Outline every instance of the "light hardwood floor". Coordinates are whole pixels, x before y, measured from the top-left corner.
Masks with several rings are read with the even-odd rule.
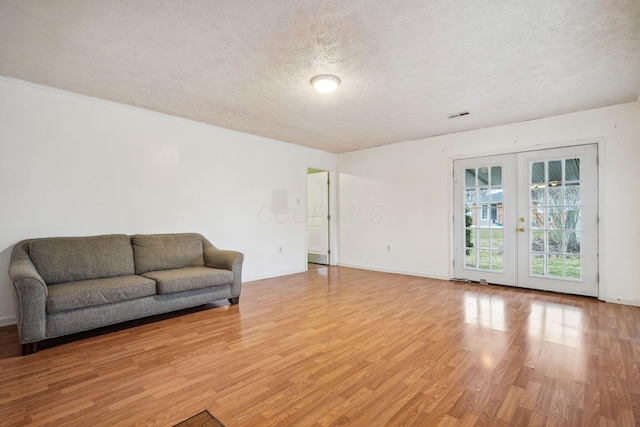
[[[344,268],[312,267],[308,273],[245,283],[239,305],[214,307],[43,349],[34,355],[21,357],[14,326],[0,329],[0,425],[111,426],[170,426],[206,408],[228,426],[482,426],[497,425],[520,426],[640,426],[640,309],[585,298],[491,286],[460,283]]]

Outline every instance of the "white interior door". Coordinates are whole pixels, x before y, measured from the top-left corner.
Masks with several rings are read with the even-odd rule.
[[[456,278],[474,281],[591,296],[598,296],[597,202],[597,145],[585,145],[557,149],[543,150],[454,161],[454,273]]]
[[[308,261],[313,263],[324,264],[329,264],[329,172],[323,171],[307,175],[307,239]]]

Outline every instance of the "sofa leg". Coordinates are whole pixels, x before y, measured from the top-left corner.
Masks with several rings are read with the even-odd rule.
[[[237,297],[230,298],[228,299],[231,305],[234,305],[239,304],[239,296]]]
[[[22,344],[22,355],[24,356],[36,353],[38,350],[38,342],[24,344]]]

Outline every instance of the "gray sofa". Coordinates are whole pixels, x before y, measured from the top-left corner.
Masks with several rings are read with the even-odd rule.
[[[16,244],[12,252],[9,274],[16,289],[16,312],[19,338],[24,354],[35,353],[40,341],[140,318],[192,307],[227,298],[231,304],[238,304],[242,285],[241,281],[243,253],[218,249],[200,234],[189,234],[126,235],[110,235],[83,237],[61,237],[24,240]]]

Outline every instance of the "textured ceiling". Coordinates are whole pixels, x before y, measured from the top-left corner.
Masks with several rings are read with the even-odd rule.
[[[640,1],[636,0],[349,0],[245,0],[140,1],[120,0],[0,0],[0,74],[36,83],[336,153],[441,134],[511,123],[636,100],[640,87]],[[343,81],[336,92],[329,95],[317,94],[308,82],[315,74],[334,73]],[[450,120],[448,115],[467,110],[471,114]]]

